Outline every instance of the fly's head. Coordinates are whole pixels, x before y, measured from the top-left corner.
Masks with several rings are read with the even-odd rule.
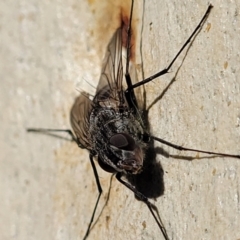
[[[117,164],[116,162],[116,167],[120,170],[124,172],[132,174],[136,174],[140,172],[142,169],[143,165],[144,153],[143,149],[139,143],[128,133],[117,133],[112,136],[109,140],[110,147],[109,145],[109,147],[114,155],[119,158]]]
[[[128,133],[116,133],[111,136],[108,143],[102,151],[98,151],[98,161],[101,168],[106,171],[111,172],[123,172],[126,174],[137,174],[141,172],[143,167],[144,158],[145,156],[146,144],[137,140],[132,136]]]
[[[91,134],[92,137],[93,135],[94,149],[98,156],[98,160],[99,164],[105,171],[112,172],[123,172],[126,174],[135,174],[140,173],[142,169],[147,145],[143,138],[144,134],[143,135],[144,130],[141,124],[132,113],[128,112],[121,113],[117,113],[112,109],[104,110],[98,116],[102,118],[104,116],[104,121],[98,121],[98,123],[106,123],[101,125],[102,126],[94,129],[95,134]],[[96,124],[96,119],[101,119],[95,116],[95,122],[92,126]],[[108,121],[105,121],[107,117]]]

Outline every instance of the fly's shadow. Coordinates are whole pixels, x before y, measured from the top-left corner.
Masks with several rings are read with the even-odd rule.
[[[142,193],[149,198],[156,198],[164,194],[164,181],[163,177],[164,173],[161,163],[156,160],[158,154],[159,155],[168,158],[170,157],[178,159],[187,160],[192,160],[196,159],[195,157],[183,156],[179,156],[171,155],[161,147],[154,147],[154,141],[150,141],[148,147],[146,151],[146,160],[143,165],[142,172],[136,175],[127,175],[127,179],[131,184],[135,186],[138,191]],[[177,70],[174,76],[168,84],[158,96],[154,100],[147,108],[146,97],[147,93],[145,88],[143,84],[143,105],[142,114],[145,124],[146,128],[149,129],[149,112],[152,107],[163,98],[167,91],[169,90],[176,80],[181,67],[194,41],[197,36],[197,33],[193,38],[186,51],[180,65]],[[142,39],[141,37],[140,47],[140,51],[142,62],[142,79],[145,79],[144,68],[144,59],[142,55]],[[144,22],[144,14],[142,18]],[[218,157],[216,156],[210,156],[213,157]]]
[[[146,151],[146,157],[145,155],[146,160],[143,165],[142,170],[141,172],[135,175],[126,175],[127,180],[140,192],[148,198],[152,198],[155,199],[160,196],[163,195],[164,191],[164,182],[163,178],[164,172],[162,167],[160,163],[156,159],[157,153],[152,140],[147,150]],[[135,196],[136,198],[140,200],[136,194]],[[160,155],[164,152],[160,151]]]

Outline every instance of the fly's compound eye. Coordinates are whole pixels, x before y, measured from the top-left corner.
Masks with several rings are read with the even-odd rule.
[[[119,133],[114,135],[110,138],[110,144],[119,149],[130,151],[133,151],[135,147],[135,141],[130,135],[123,133]]]

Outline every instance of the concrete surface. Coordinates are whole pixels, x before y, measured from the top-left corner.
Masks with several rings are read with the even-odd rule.
[[[88,224],[97,193],[87,151],[79,149],[74,143],[43,135],[26,134],[26,127],[69,128],[69,112],[77,92],[76,88],[83,88],[86,82],[98,81],[102,59],[106,46],[118,23],[120,5],[109,1],[78,1],[74,0],[64,1],[11,0],[0,2],[0,70],[1,78],[0,99],[1,109],[0,142],[1,146],[0,161],[0,239],[7,240],[14,239],[23,240],[82,239]],[[183,63],[176,76],[176,80],[166,92],[163,98],[150,109],[150,120],[152,132],[157,136],[184,146],[236,154],[240,154],[240,40],[240,1],[212,0],[214,7],[206,23],[194,42],[183,61],[184,53],[178,60],[169,74],[146,85],[148,106],[159,96],[175,75],[179,67]],[[196,154],[183,153],[156,143],[173,157],[156,156],[164,170],[164,195],[157,198],[155,203],[158,208],[166,229],[171,239],[240,239],[240,160],[228,158],[204,158],[192,161],[183,160],[184,156],[196,157]],[[136,40],[136,63],[140,70],[143,63],[145,77],[149,76],[167,66],[199,21],[208,6],[208,0],[188,1],[163,1],[138,1],[135,7],[136,27],[138,34]],[[92,231],[88,239],[163,239],[161,234],[147,208],[144,204],[136,200],[131,192],[113,179],[109,202]],[[104,204],[108,190],[110,175],[99,169],[99,173],[104,191],[99,210]],[[142,60],[139,48],[142,39]],[[128,1],[123,8],[127,9]]]

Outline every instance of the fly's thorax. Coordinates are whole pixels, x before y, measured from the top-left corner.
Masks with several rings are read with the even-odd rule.
[[[142,125],[141,119],[135,116],[133,112],[126,107],[120,108],[112,108],[111,106],[105,107],[97,106],[93,106],[93,110],[90,116],[89,132],[91,137],[92,146],[94,151],[98,156],[100,162],[100,166],[107,165],[114,169],[115,172],[123,172],[128,173],[135,174],[141,171],[143,164],[144,157],[146,148],[146,144],[143,140],[142,137],[144,133],[144,128]],[[105,167],[102,168],[105,170]]]
[[[124,95],[124,89],[118,89],[109,85],[106,85],[106,86],[99,90],[93,100],[94,105],[96,105],[104,108],[107,107],[117,108],[125,103],[126,103],[126,101]]]

